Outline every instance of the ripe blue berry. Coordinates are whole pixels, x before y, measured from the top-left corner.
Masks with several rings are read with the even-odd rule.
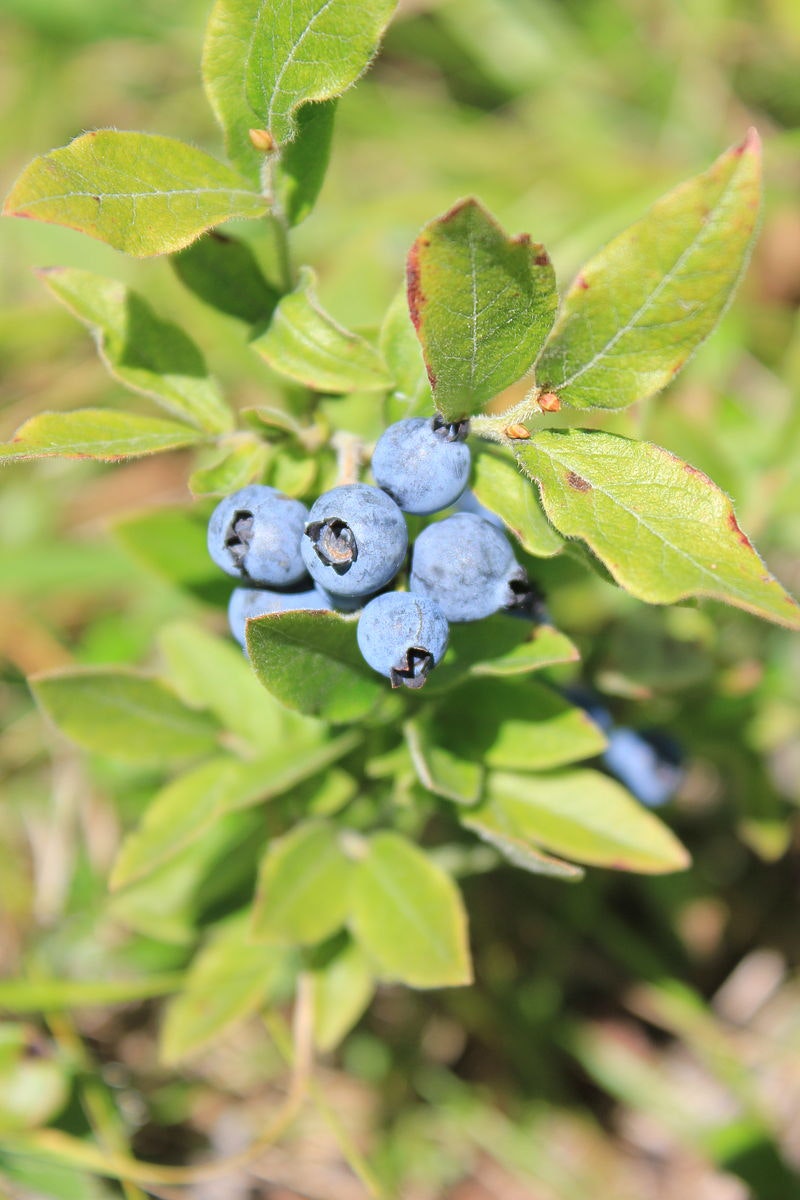
[[[442,658],[447,647],[449,631],[445,615],[436,603],[424,597],[402,592],[393,592],[380,595],[369,602],[362,612],[357,629],[358,645],[365,660],[374,670],[390,679],[393,687],[422,688],[429,672]]]
[[[640,802],[649,807],[658,807],[669,801],[680,787],[684,773],[680,764],[680,753],[671,741],[656,734],[644,734],[622,726],[615,726],[607,734],[608,744],[602,756],[602,760],[606,768],[621,781]]]
[[[524,569],[516,562],[511,545],[503,532],[481,517],[466,513],[459,513],[426,527],[414,544],[410,584],[411,592],[428,597],[439,604],[449,622],[464,622],[482,619],[503,608],[515,608],[524,604],[531,592]]]
[[[290,592],[278,592],[266,589],[235,588],[231,595],[228,610],[229,623],[232,634],[242,646],[246,646],[245,630],[247,620],[270,613],[301,610],[312,611],[325,611],[333,608],[330,599],[317,585],[300,591]]]
[[[335,596],[365,596],[380,589],[395,576],[405,557],[408,539],[405,521],[399,508],[391,498],[379,489],[365,484],[352,484],[337,486],[323,495],[312,505],[301,546],[302,556],[308,571],[315,581]]]
[[[400,508],[409,513],[424,515],[442,510],[455,502],[467,486],[471,463],[470,452],[465,443],[469,428],[469,421],[447,424],[437,416],[432,419],[412,418],[402,420],[388,427],[377,443],[372,458],[372,470],[377,484],[394,499]]]
[[[306,574],[300,551],[300,544],[308,512],[303,504],[268,486],[252,484],[223,499],[211,515],[208,528],[208,550],[213,561],[230,575],[249,581],[274,587],[287,587],[299,582]]]

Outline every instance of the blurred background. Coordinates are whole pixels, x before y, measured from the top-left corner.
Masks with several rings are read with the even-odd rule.
[[[410,1200],[581,1200],[601,1194],[619,1200],[796,1200],[800,1193],[800,989],[799,960],[800,646],[797,637],[715,604],[646,608],[565,557],[536,563],[556,623],[581,645],[585,674],[621,725],[664,730],[682,746],[687,768],[679,794],[662,812],[695,856],[690,872],[658,880],[593,871],[576,887],[509,871],[465,878],[478,977],[475,988],[429,995],[387,988],[320,1075],[324,1098],[262,1162],[263,1185],[235,1178],[196,1196],[351,1199],[370,1194],[347,1165],[340,1124],[390,1190]],[[766,199],[761,237],[742,290],[720,328],[667,393],[603,424],[660,443],[710,474],[735,500],[740,521],[785,586],[800,594],[800,6],[792,0],[413,0],[402,4],[375,69],[340,102],[332,163],[317,210],[296,233],[296,259],[318,266],[322,301],[344,324],[374,328],[401,282],[405,253],[421,225],[465,194],[477,194],[509,229],[546,243],[564,285],[587,256],[681,179],[701,171],[753,123],[765,142]],[[3,971],[112,978],[130,969],[179,970],[214,904],[200,890],[186,895],[167,937],[144,900],[133,917],[109,906],[104,881],[121,833],[154,789],[152,775],[74,750],[35,711],[24,676],[70,663],[153,665],[157,630],[168,618],[189,616],[222,631],[222,608],[189,578],[183,587],[154,572],[139,553],[143,510],[186,503],[187,458],[175,453],[119,466],[57,461],[6,466],[0,480],[0,955]],[[113,0],[0,0],[0,184],[5,192],[28,160],[90,128],[108,126],[170,134],[222,153],[198,73],[207,0],[122,5]],[[273,381],[234,323],[204,307],[160,260],[135,263],[78,234],[21,220],[0,222],[0,441],[37,411],[123,403],[81,326],[49,297],[31,268],[62,263],[126,279],[193,334],[236,403],[268,403]],[[22,1021],[14,1033],[52,1069],[40,1116],[63,1109],[65,1128],[81,1128],[72,1093],[76,1027],[94,1056],[93,1072],[114,1097],[135,1153],[181,1163],[210,1145],[220,1154],[237,1146],[242,1127],[279,1095],[285,1068],[256,1021],[176,1075],[155,1063],[156,1004],[81,1010],[66,1029]],[[0,1167],[9,1196],[95,1200],[122,1194],[118,1185],[6,1155]]]

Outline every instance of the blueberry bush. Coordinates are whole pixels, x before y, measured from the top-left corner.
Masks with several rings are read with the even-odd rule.
[[[583,881],[586,867],[657,876],[691,870],[689,852],[655,808],[670,800],[685,778],[679,750],[667,736],[626,727],[586,681],[625,701],[698,684],[713,629],[733,608],[790,630],[800,629],[800,607],[765,564],[736,519],[726,461],[720,486],[705,472],[713,453],[699,434],[700,467],[640,435],[623,410],[646,413],[719,324],[750,261],[761,208],[761,147],[752,127],[706,169],[665,194],[584,263],[561,296],[549,252],[528,233],[509,234],[477,198],[458,198],[427,222],[397,262],[389,305],[367,302],[353,330],[319,296],[315,268],[297,261],[303,222],[315,212],[333,150],[337,105],[377,56],[395,5],[377,0],[217,0],[204,35],[203,85],[226,148],[216,155],[166,135],[99,128],[33,160],[11,186],[4,213],[78,231],[129,257],[168,260],[173,280],[194,299],[199,334],[126,282],[81,266],[43,266],[40,279],[53,298],[90,331],[105,368],[129,396],[124,405],[66,406],[29,416],[0,448],[10,473],[19,460],[63,458],[117,463],[180,451],[191,497],[126,515],[115,529],[125,550],[194,601],[193,614],[161,623],[147,668],[103,659],[25,672],[39,708],[54,728],[118,778],[125,831],[103,883],[103,907],[123,944],[151,948],[139,970],[56,970],[41,951],[0,988],[0,1003],[14,1013],[47,1013],[73,1055],[68,1064],[30,1060],[22,1025],[0,1026],[0,1072],[15,1100],[0,1127],[0,1148],[21,1181],[41,1190],[48,1169],[119,1180],[127,1195],[222,1178],[253,1165],[293,1124],[315,1088],[312,1055],[334,1053],[385,987],[469,990],[474,972],[463,883],[511,867],[554,888]],[[168,1072],[187,1068],[259,1013],[291,1077],[287,1095],[244,1147],[190,1166],[129,1154],[105,1085],[93,1079],[66,1013],[76,1007],[160,999],[159,1065]],[[235,405],[208,365],[201,338],[221,327],[267,394]],[[590,645],[579,603],[582,582],[631,597],[628,625]],[[743,836],[768,862],[786,847],[786,832],[774,811],[744,804]],[[624,1093],[623,1064],[584,1036],[571,1049],[599,1084]],[[692,996],[658,992],[656,969],[648,1004],[666,1027],[692,1028]],[[344,1153],[368,1195],[393,1194],[358,1153]],[[90,1133],[59,1116],[80,1077]],[[708,711],[709,736],[725,742],[726,712]],[[673,604],[671,633],[646,614]],[[479,946],[486,918],[469,905]],[[87,548],[86,571],[103,570]]]

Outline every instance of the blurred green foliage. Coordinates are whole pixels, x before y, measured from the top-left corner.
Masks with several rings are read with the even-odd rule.
[[[476,988],[430,996],[386,989],[324,1074],[313,1105],[282,1151],[264,1157],[263,1176],[307,1196],[512,1197],[582,1200],[602,1190],[620,1200],[692,1195],[788,1200],[797,1195],[800,1044],[796,892],[800,790],[800,648],[795,637],[719,605],[648,609],[563,555],[535,565],[556,620],[580,645],[584,671],[624,725],[668,729],[686,748],[689,775],[667,818],[695,856],[690,873],[662,879],[621,878],[593,870],[578,887],[510,871],[481,873],[488,862],[455,847],[474,925]],[[793,0],[415,0],[402,9],[375,70],[340,102],[331,168],[316,212],[298,229],[298,257],[319,264],[321,300],[352,327],[372,328],[400,284],[404,254],[423,222],[467,192],[477,192],[510,230],[525,229],[547,245],[566,283],[583,258],[677,180],[697,171],[753,123],[765,139],[767,192],[762,236],[742,292],[716,335],[663,397],[615,417],[612,428],[649,437],[706,471],[735,498],[739,517],[783,582],[800,592],[800,11]],[[251,812],[233,813],[169,878],[169,921],[158,873],[108,903],[106,876],[124,828],[133,823],[160,779],[147,765],[80,757],[36,711],[23,676],[69,663],[156,666],[155,634],[169,619],[193,617],[222,632],[224,592],[187,561],[183,587],[160,577],[142,509],[185,501],[185,461],[179,455],[115,467],[58,461],[5,467],[0,496],[0,854],[0,917],[4,970],[33,982],[169,979],[187,966],[195,930],[219,918],[219,897],[253,890],[257,850]],[[61,1128],[170,1162],[226,1141],[226,1120],[256,1126],[282,1082],[280,1028],[268,1039],[256,1020],[176,1077],[155,1066],[155,1010],[149,1001],[102,1009],[88,1000],[74,1018],[94,1060],[63,1013],[3,1025],[1,1123],[56,1118]],[[200,94],[197,64],[207,4],[192,0],[122,6],[108,0],[1,0],[0,151],[4,191],[30,156],[96,125],[176,134],[215,154],[222,143]],[[0,225],[0,417],[5,437],[36,411],[121,402],[81,328],[50,299],[29,268],[56,263],[100,271],[136,284],[158,309],[192,330],[227,392],[240,406],[269,405],[275,391],[268,367],[247,352],[238,321],[213,314],[160,261],[137,264],[69,231],[22,221]],[[119,1194],[118,1186],[19,1154],[0,1159],[14,1195],[93,1198]],[[244,231],[266,272],[277,270],[268,235]]]

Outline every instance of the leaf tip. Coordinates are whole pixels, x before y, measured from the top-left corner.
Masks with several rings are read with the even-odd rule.
[[[744,140],[736,146],[733,151],[735,156],[740,157],[748,153],[759,156],[761,152],[761,138],[755,126],[748,127]]]
[[[462,213],[471,210],[483,209],[477,198],[469,196],[458,201],[439,217],[435,220],[437,225],[445,225],[451,222]]]

